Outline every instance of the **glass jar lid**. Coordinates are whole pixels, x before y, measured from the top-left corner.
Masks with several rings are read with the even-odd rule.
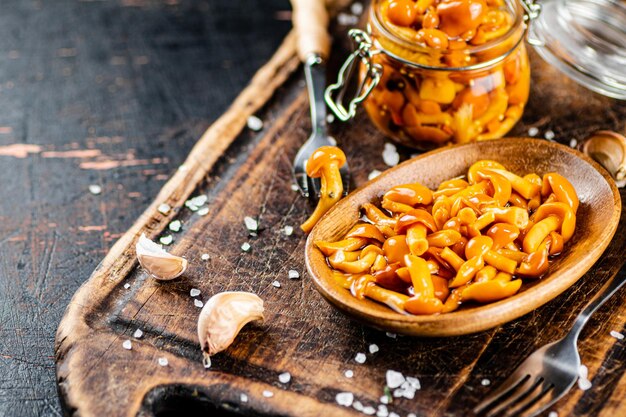
[[[613,98],[626,100],[626,5],[618,0],[546,0],[541,2],[541,11],[529,26],[529,40],[543,59],[577,82],[594,91]]]

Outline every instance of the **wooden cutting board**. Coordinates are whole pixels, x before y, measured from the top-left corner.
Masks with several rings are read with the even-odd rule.
[[[291,161],[310,129],[305,89],[295,52],[293,35],[289,35],[271,60],[258,73],[229,109],[200,139],[185,162],[135,224],[117,243],[73,298],[57,331],[56,350],[58,385],[66,415],[86,417],[232,415],[333,416],[359,415],[357,411],[336,404],[336,393],[349,390],[365,406],[379,406],[388,368],[420,378],[421,386],[414,399],[394,399],[387,409],[405,417],[410,411],[420,416],[465,416],[489,390],[487,380],[495,384],[535,348],[562,335],[583,305],[624,263],[626,228],[623,220],[611,246],[595,267],[577,284],[547,305],[509,324],[471,336],[441,339],[421,339],[388,335],[353,322],[329,306],[315,290],[306,273],[303,262],[304,235],[297,229],[311,208],[291,187]],[[601,128],[625,132],[626,106],[578,87],[533,54],[532,97],[523,119],[510,134],[524,137],[530,127],[537,127],[540,136],[551,130],[559,141],[567,144]],[[626,308],[624,289],[594,316],[580,343],[582,361],[588,366],[593,388],[584,392],[575,388],[554,409],[562,416],[613,416],[626,414],[626,350],[623,343],[608,334],[612,330],[623,331]],[[247,326],[229,349],[213,358],[213,368],[204,370],[195,331],[199,310],[190,294],[192,288],[201,289],[200,301],[224,290],[254,291],[265,300],[266,322]],[[361,111],[355,121],[344,125],[332,124],[332,131],[349,158],[355,185],[363,184],[372,169],[385,170],[381,155],[385,141]],[[191,265],[183,277],[173,282],[158,283],[137,266],[133,245],[142,232],[153,238],[170,234],[174,237],[170,252],[186,256]],[[187,198],[201,194],[209,196],[209,214],[202,216],[183,207]],[[261,230],[256,237],[250,236],[243,222],[244,216],[258,217]],[[264,122],[263,131],[256,133],[244,127],[250,114],[257,114]],[[342,41],[335,42],[335,66],[347,53]],[[168,231],[169,222],[179,218],[184,226],[178,234]],[[165,216],[156,208],[165,202],[174,208]],[[345,27],[335,27],[335,39],[345,39]],[[290,372],[290,383],[279,383],[278,374]],[[301,279],[288,280],[289,269],[300,271]],[[365,364],[354,362],[358,352],[367,354]],[[283,227],[293,226],[295,233],[287,237]],[[122,348],[124,340],[132,340],[132,350]],[[252,246],[247,254],[240,247],[245,241]],[[145,333],[140,339],[132,337],[137,328]],[[159,358],[167,358],[167,366],[158,365]],[[354,378],[345,377],[345,370],[353,370]],[[412,151],[401,149],[405,159]],[[369,353],[374,343],[380,351]],[[200,259],[207,252],[211,260]]]

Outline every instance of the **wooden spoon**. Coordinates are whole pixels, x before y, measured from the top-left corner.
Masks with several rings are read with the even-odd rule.
[[[344,198],[323,217],[313,230],[306,243],[306,265],[318,291],[333,305],[346,314],[364,323],[383,330],[418,336],[451,336],[473,333],[497,326],[519,317],[546,303],[567,289],[583,275],[603,253],[615,233],[621,213],[621,199],[613,179],[595,161],[575,150],[553,142],[527,138],[509,138],[444,148],[421,155],[385,172]],[[518,174],[557,172],[565,176],[575,187],[581,202],[577,216],[577,229],[564,251],[551,265],[548,274],[538,281],[526,282],[518,294],[505,300],[485,305],[469,304],[452,313],[426,316],[401,315],[371,300],[358,300],[336,283],[323,255],[313,243],[320,240],[333,241],[340,239],[360,218],[359,207],[366,202],[377,202],[382,194],[393,186],[418,181],[434,190],[442,181],[465,174],[471,164],[482,159],[492,159],[500,162],[508,169]]]

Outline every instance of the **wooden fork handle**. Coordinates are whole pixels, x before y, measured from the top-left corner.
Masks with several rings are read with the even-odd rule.
[[[311,54],[317,54],[324,59],[328,58],[330,50],[331,38],[328,32],[329,17],[324,0],[291,0],[293,11],[293,25],[296,31],[298,56],[303,63]]]

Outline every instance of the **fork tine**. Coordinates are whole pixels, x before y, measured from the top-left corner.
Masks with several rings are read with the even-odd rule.
[[[478,415],[491,408],[500,400],[512,392],[523,383],[529,375],[519,372],[519,369],[514,372],[495,389],[491,391],[487,397],[473,409],[473,414]]]
[[[531,409],[534,405],[538,403],[554,388],[553,384],[549,382],[544,380],[541,384],[535,386],[526,398],[525,398],[505,414],[505,417],[512,417],[524,415],[527,410]]]
[[[307,177],[308,178],[309,190],[309,198],[315,201],[319,200],[321,193],[321,183],[320,179]]]
[[[524,381],[515,391],[512,395],[505,399],[501,402],[486,415],[488,417],[494,417],[501,414],[505,410],[510,407],[515,406],[518,402],[523,401],[543,382],[543,378],[534,378],[532,375]]]
[[[344,191],[343,192],[344,196],[348,194],[349,193],[350,183],[350,173],[347,161],[345,165],[340,168],[340,173],[342,181]]]
[[[299,172],[295,173],[294,171],[294,177],[297,185],[298,185],[300,192],[303,197],[308,198],[309,196],[308,176],[304,173]]]

